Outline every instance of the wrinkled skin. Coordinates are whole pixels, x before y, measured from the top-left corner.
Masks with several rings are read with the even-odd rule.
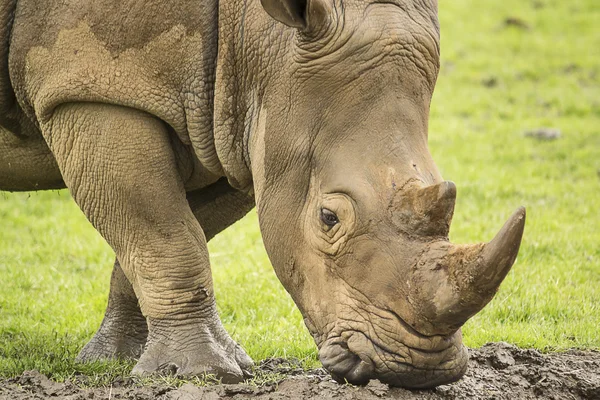
[[[355,1],[351,0],[263,0],[207,2],[61,1],[3,1],[0,16],[4,20],[0,76],[0,190],[32,190],[68,187],[79,207],[117,253],[108,308],[99,332],[81,352],[79,361],[116,357],[140,357],[133,374],[172,372],[186,376],[211,372],[231,383],[248,375],[252,361],[224,330],[216,312],[206,241],[244,215],[256,203],[264,243],[276,273],[300,309],[318,347],[320,359],[336,380],[363,383],[374,378],[405,388],[430,387],[460,379],[467,366],[467,354],[461,340],[460,326],[489,302],[515,260],[524,228],[525,209],[518,209],[491,243],[457,246],[447,241],[456,193],[454,184],[443,180],[427,148],[429,107],[439,68],[439,35],[436,0]]]

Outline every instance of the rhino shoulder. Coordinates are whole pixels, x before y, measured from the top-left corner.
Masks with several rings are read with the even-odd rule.
[[[204,66],[211,65],[216,53],[216,37],[210,31],[211,20],[192,19],[208,6],[195,5],[202,2],[178,2],[186,6],[175,7],[172,3],[104,0],[54,1],[19,0],[16,11],[9,63],[16,94],[30,116],[43,124],[57,105],[67,102],[104,102],[138,109],[156,116],[170,125],[185,142],[189,142],[188,127],[191,121],[199,125],[192,113],[206,103],[206,82],[211,80],[207,75],[212,72]]]

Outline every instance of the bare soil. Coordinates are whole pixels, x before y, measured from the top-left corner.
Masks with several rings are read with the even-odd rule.
[[[234,385],[216,385],[202,387],[186,384],[178,388],[166,386],[141,386],[133,380],[120,380],[105,388],[86,388],[81,386],[85,379],[62,383],[55,382],[35,371],[26,371],[19,377],[8,379],[0,379],[0,399],[14,400],[51,398],[76,400],[91,399],[137,399],[184,400],[201,399],[205,400],[228,399],[435,399],[570,399],[589,399],[600,400],[600,351],[572,351],[544,355],[534,350],[521,349],[505,343],[492,343],[476,350],[470,350],[470,367],[465,377],[459,382],[424,391],[412,391],[390,387],[375,380],[362,387],[338,384],[332,381],[324,370],[303,371],[299,364],[289,360],[275,359],[265,361],[257,368],[257,374],[278,373],[282,375],[282,380],[259,387],[244,384]]]

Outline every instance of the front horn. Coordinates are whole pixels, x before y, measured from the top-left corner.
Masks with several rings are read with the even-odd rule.
[[[440,243],[440,247],[430,249],[431,261],[438,267],[446,270],[448,280],[439,286],[435,295],[435,316],[432,316],[436,327],[441,328],[450,332],[456,330],[491,301],[503,280],[516,260],[523,234],[526,216],[525,207],[520,207],[509,219],[491,242],[485,244],[465,245],[454,245],[448,242]]]

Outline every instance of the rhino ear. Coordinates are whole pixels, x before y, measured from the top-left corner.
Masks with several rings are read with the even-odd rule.
[[[288,26],[303,30],[308,30],[315,27],[327,18],[327,12],[328,8],[325,3],[326,0],[261,0],[261,4],[267,13],[276,20]]]

